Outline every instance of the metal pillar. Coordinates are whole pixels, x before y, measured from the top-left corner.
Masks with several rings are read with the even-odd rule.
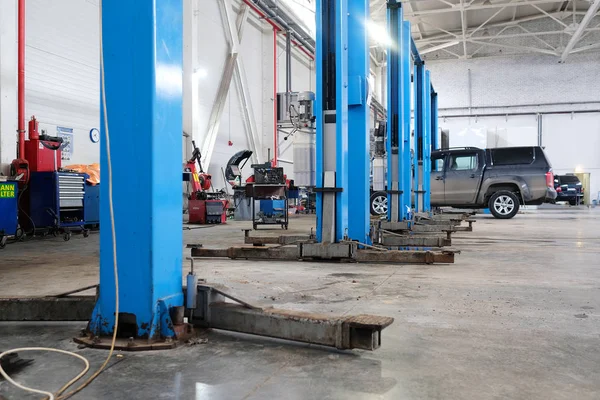
[[[411,136],[411,87],[412,83],[411,76],[411,61],[410,50],[412,38],[411,33],[411,25],[409,21],[403,21],[402,28],[402,49],[400,74],[401,84],[402,107],[401,112],[402,130],[403,150],[401,162],[404,176],[402,189],[404,193],[404,197],[406,206],[403,211],[408,213],[408,208],[412,210],[412,199],[413,195],[411,157],[411,148],[410,144]]]
[[[396,0],[389,0],[387,13],[388,31],[395,45],[388,49],[387,71],[388,75],[388,134],[387,141],[388,167],[387,171],[388,193],[388,221],[395,222],[406,220],[408,215],[407,208],[411,208],[411,194],[410,135],[410,51],[411,39],[409,22],[402,20],[403,16],[401,3]]]
[[[414,69],[414,82],[415,86],[414,95],[414,119],[415,123],[414,146],[414,156],[413,161],[415,188],[415,208],[416,212],[422,212],[421,179],[422,171],[420,167],[422,159],[423,138],[426,123],[425,112],[425,105],[426,101],[425,96],[424,81],[425,67],[423,62],[415,62]]]
[[[431,158],[432,144],[432,138],[437,131],[436,127],[434,131],[433,106],[433,102],[434,98],[433,93],[433,89],[431,85],[430,71],[426,70],[425,73],[425,80],[424,85],[426,98],[425,107],[425,122],[422,144],[422,185],[423,193],[422,212],[431,212],[430,193]],[[437,116],[434,120],[437,121]]]
[[[368,57],[369,48],[365,21],[369,18],[368,0],[318,0],[316,4],[317,16],[317,33],[316,48],[317,63],[316,136],[317,210],[317,241],[325,243],[337,243],[347,238],[365,243],[369,241],[368,181],[369,153],[367,90]],[[349,210],[353,212],[349,220]]]
[[[349,48],[348,55],[348,154],[349,161],[347,173],[348,177],[348,206],[352,216],[348,221],[348,235],[350,239],[369,244],[371,243],[370,234],[370,207],[369,203],[370,155],[369,105],[367,104],[369,67],[369,41],[366,22],[370,19],[369,0],[348,0],[348,10],[349,14],[347,27]]]
[[[415,171],[415,204],[416,212],[431,212],[430,199],[430,192],[431,152],[434,139],[434,135],[437,139],[437,93],[434,97],[430,76],[430,72],[425,69],[424,61],[415,61],[414,73],[415,89],[415,111],[414,115],[415,121],[415,129],[414,144],[415,154],[413,162],[413,167]],[[435,122],[433,122],[434,104],[435,100]]]
[[[101,221],[103,228],[100,234],[100,282],[99,297],[89,324],[90,331],[95,335],[112,335],[115,322],[115,286],[113,268],[113,249],[109,208],[108,157],[107,146],[110,138],[110,156],[112,167],[112,196],[114,205],[119,285],[119,334],[141,338],[158,339],[176,336],[170,315],[174,308],[184,306],[181,279],[182,258],[181,181],[182,114],[182,0],[157,0],[145,2],[124,2],[117,0],[104,0],[102,13],[104,70],[109,136],[103,118],[101,126],[101,171],[104,181],[101,190]]]
[[[438,95],[432,85],[431,92],[432,90],[431,101],[431,123],[432,127],[431,142],[431,150],[435,150],[439,148],[439,140],[438,136],[439,132],[438,117]]]
[[[422,160],[422,177],[423,199],[423,212],[430,212],[430,175],[431,167],[430,163],[431,157],[431,140],[432,132],[431,117],[432,113],[431,92],[431,86],[430,71],[426,70],[425,73],[424,90],[425,98],[425,123],[422,144],[422,150],[421,154]]]

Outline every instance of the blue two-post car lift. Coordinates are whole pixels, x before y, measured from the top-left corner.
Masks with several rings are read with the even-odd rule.
[[[188,288],[182,288],[182,233],[180,183],[182,134],[182,0],[160,0],[130,3],[117,0],[103,0],[102,14],[103,36],[105,110],[109,125],[102,123],[101,170],[109,182],[101,187],[102,218],[99,295],[88,328],[88,335],[76,340],[89,346],[109,347],[118,317],[118,348],[129,350],[169,348],[191,335],[194,326],[209,327],[312,343],[344,349],[359,348],[373,350],[380,346],[382,329],[392,323],[393,318],[372,316],[327,316],[271,309],[267,313],[203,282],[198,283],[193,272],[188,275]],[[367,39],[363,22],[368,16],[368,0],[324,1],[331,6],[328,17],[338,19],[328,38],[343,37],[330,51],[343,55],[336,59],[333,71],[340,71],[335,97],[337,104],[336,154],[321,153],[323,159],[333,163],[334,181],[330,187],[347,189],[334,192],[336,215],[335,235],[329,238],[337,243],[350,233],[362,241],[368,241],[368,217],[365,213],[359,225],[349,224],[348,205],[366,210],[367,198],[350,198],[352,193],[358,193],[366,183],[368,138],[360,128],[353,134],[364,143],[349,146],[348,117],[366,129],[367,113],[366,103]],[[359,30],[350,36],[363,44],[356,50],[348,49],[348,27],[347,22]],[[116,314],[115,260],[118,266],[119,308]],[[350,173],[362,174],[361,182],[347,183]],[[349,157],[359,157],[364,166],[354,165],[350,168]],[[111,196],[115,221],[111,221]],[[318,56],[324,54],[322,45]],[[354,60],[352,68],[347,60]]]

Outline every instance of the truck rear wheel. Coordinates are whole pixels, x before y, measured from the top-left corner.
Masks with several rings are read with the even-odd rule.
[[[490,198],[488,202],[488,207],[495,218],[502,219],[509,219],[514,217],[518,213],[520,206],[519,200],[515,193],[505,190],[500,190],[502,191],[495,192]]]
[[[377,216],[382,215],[386,215],[388,210],[387,192],[378,191],[380,192],[374,192],[370,197],[370,209],[371,215]]]

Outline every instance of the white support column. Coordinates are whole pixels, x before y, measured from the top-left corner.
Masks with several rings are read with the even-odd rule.
[[[250,148],[253,152],[252,158],[254,162],[262,162],[262,156],[259,151],[260,147],[260,139],[258,135],[244,68],[239,51],[244,28],[249,12],[248,6],[242,2],[239,14],[235,20],[231,0],[221,0],[220,3],[225,31],[230,48],[230,53],[226,61],[218,90],[209,119],[208,129],[202,146],[201,153],[204,158],[203,166],[205,170],[209,168],[220,125],[221,118],[227,97],[230,91],[231,80],[234,75],[239,94],[246,131]]]
[[[275,128],[274,101],[275,103],[274,92],[276,83],[275,79],[276,59],[274,44],[274,36],[276,33],[270,25],[266,25],[262,33],[262,126],[262,153],[263,159],[268,160],[269,149],[272,157],[273,153]]]
[[[583,33],[600,8],[600,0],[595,0],[590,6],[583,18],[577,29],[571,38],[564,50],[561,56],[560,62],[565,62],[568,56],[580,39]]]
[[[462,37],[463,51],[463,55],[465,59],[469,58],[468,52],[467,50],[466,31],[468,27],[467,24],[467,18],[466,14],[467,12],[465,8],[464,1],[465,0],[460,0],[460,7],[461,23]]]
[[[235,66],[235,78],[242,109],[247,136],[250,147],[253,152],[253,161],[257,163],[263,163],[263,158],[261,152],[260,154],[261,144],[261,139],[259,136],[257,128],[249,90],[242,59],[238,56]]]
[[[193,150],[191,141],[195,138],[199,137],[199,123],[198,119],[199,93],[198,82],[195,76],[194,72],[198,65],[198,31],[197,27],[199,8],[198,0],[193,0],[189,1],[184,1],[183,6],[183,83],[183,130],[185,134],[183,142],[183,163],[189,158]]]
[[[17,66],[17,1],[3,1],[0,10],[0,171],[8,175],[10,162],[16,158],[17,144]]]

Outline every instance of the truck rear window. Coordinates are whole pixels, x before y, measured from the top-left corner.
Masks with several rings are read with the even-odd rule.
[[[503,148],[491,149],[492,161],[493,165],[502,165],[525,164],[529,164],[533,163],[534,159],[534,147],[524,147],[522,148]]]

